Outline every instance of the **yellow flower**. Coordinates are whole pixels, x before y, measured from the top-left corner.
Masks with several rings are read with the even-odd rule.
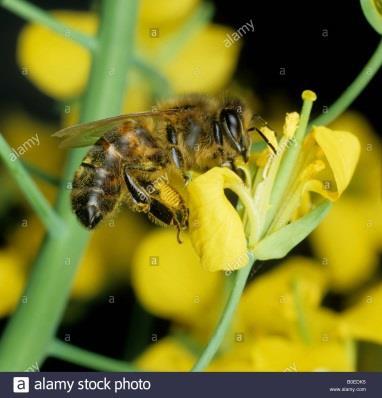
[[[14,309],[19,302],[20,298],[25,282],[25,274],[19,257],[13,252],[9,250],[1,250],[0,253],[0,318],[9,315]]]
[[[89,299],[99,294],[105,285],[106,281],[106,269],[100,257],[100,249],[93,244],[91,244],[88,249],[82,261],[81,262],[75,278],[71,293],[71,297],[76,299],[83,300]]]
[[[314,251],[320,257],[327,268],[332,288],[339,292],[346,292],[363,284],[375,271],[378,264],[378,255],[382,247],[382,203],[380,197],[380,161],[382,154],[382,150],[379,140],[366,120],[358,114],[348,112],[332,124],[334,128],[340,127],[344,129],[354,131],[361,144],[360,159],[354,177],[345,193],[336,204],[328,215],[310,237]]]
[[[214,312],[216,306],[217,298],[222,286],[222,275],[205,271],[200,266],[199,260],[191,245],[189,238],[186,234],[182,235],[183,243],[178,245],[173,230],[155,229],[152,233],[148,234],[135,251],[132,263],[132,284],[137,296],[146,309],[155,315],[188,325],[196,324],[201,318],[205,319]]]
[[[0,128],[10,146],[14,149],[15,156],[33,166],[37,167],[49,175],[53,176],[57,176],[61,170],[64,152],[57,150],[57,142],[51,137],[52,131],[58,128],[55,125],[44,122],[33,117],[27,113],[18,109],[11,109],[6,112],[2,112],[0,119]],[[53,201],[55,194],[55,188],[40,179],[36,179],[36,182],[46,197]]]
[[[253,347],[252,355],[258,371],[355,371],[351,356],[346,342],[328,342],[324,341],[316,343],[312,345],[307,345],[300,343],[294,343],[287,339],[278,337],[270,337],[259,340]]]
[[[162,1],[155,8],[162,11],[153,13],[151,4],[146,0],[142,4],[138,29],[138,51],[150,63],[154,64],[162,74],[168,78],[176,93],[192,92],[215,92],[223,88],[230,78],[236,65],[240,45],[234,45],[229,48],[224,47],[223,42],[230,29],[218,25],[210,24],[203,27],[188,39],[177,53],[163,57],[163,53],[174,40],[180,27],[195,9],[199,2],[195,0],[177,1]],[[96,15],[89,12],[67,11],[54,11],[52,15],[68,26],[68,37],[63,37],[42,26],[35,24],[28,24],[20,33],[17,52],[18,62],[24,74],[42,91],[56,99],[65,100],[81,95],[86,83],[90,66],[90,55],[87,49],[70,40],[70,27],[92,36],[97,31],[98,19]],[[129,92],[125,94],[132,97],[131,91],[138,94],[138,103],[144,105],[143,111],[151,103],[147,95],[147,84],[144,77],[131,70]],[[171,12],[165,11],[171,8]]]
[[[343,316],[321,306],[321,302],[327,291],[328,283],[325,267],[313,260],[300,257],[296,257],[285,261],[281,265],[250,283],[242,298],[234,324],[226,339],[225,351],[210,365],[209,370],[216,371],[355,371],[355,349],[351,339],[355,336],[351,332]]]
[[[270,333],[294,336],[299,333],[298,315],[296,299],[303,306],[302,311],[306,311],[318,308],[322,298],[327,289],[327,278],[324,267],[312,259],[294,257],[285,261],[282,265],[260,277],[250,284],[243,294],[238,311],[238,324],[235,328],[240,328],[250,333],[261,334]],[[298,289],[298,299],[296,295],[296,289]]]
[[[284,126],[282,138],[277,142],[273,132],[267,127],[263,132],[277,149],[277,154],[269,154],[269,149],[251,157],[248,165],[238,166],[245,170],[246,186],[232,171],[222,168],[215,168],[196,178],[187,187],[188,197],[187,201],[190,209],[190,227],[191,239],[204,267],[210,271],[239,269],[249,263],[246,248],[254,251],[255,257],[259,259],[282,258],[314,229],[329,209],[323,199],[334,201],[338,199],[349,183],[358,160],[360,150],[357,138],[347,131],[333,130],[319,126],[313,128],[312,132],[302,142],[298,113],[287,114]],[[278,203],[274,204],[273,214],[269,215],[275,186],[279,183],[279,172],[283,178],[282,168],[291,159],[289,155],[298,148],[293,161],[291,177]],[[245,209],[248,222],[245,227],[223,193],[226,188],[237,194]],[[314,94],[308,91],[303,94],[305,101],[314,98]],[[303,148],[298,151],[300,144]],[[245,237],[247,231],[247,244]]]
[[[138,368],[147,371],[189,371],[196,359],[193,354],[186,349],[183,345],[172,337],[167,337],[159,341],[151,344],[142,355],[141,354],[135,362],[135,364]]]
[[[63,37],[53,32],[48,28],[42,25],[36,24],[27,24],[22,30],[18,39],[17,56],[20,67],[24,75],[30,79],[41,91],[57,99],[65,99],[80,95],[86,84],[90,65],[90,55],[88,51],[78,44],[73,41],[69,38],[71,28],[81,31],[90,35],[95,33],[97,28],[97,20],[95,15],[91,13],[76,11],[53,11],[52,16],[58,19],[69,27],[68,32],[68,37]]]
[[[372,288],[365,291],[363,293],[356,303],[344,312],[342,316],[344,322],[349,329],[349,333],[359,340],[370,341],[378,344],[382,344],[382,329],[381,325],[382,303],[382,283],[380,282]]]
[[[108,277],[114,279],[118,282],[127,282],[130,278],[130,274],[132,258],[135,250],[149,231],[150,225],[141,216],[126,209],[122,211],[118,211],[113,218],[109,218],[104,224],[99,226],[94,232],[92,238],[91,246],[96,248],[101,259]]]
[[[224,372],[231,371],[235,371],[284,372],[319,371],[355,371],[348,345],[344,342],[335,341],[331,342],[324,341],[315,343],[311,345],[306,345],[300,342],[292,341],[284,337],[276,336],[267,336],[241,343],[237,343],[233,350],[226,353],[212,362],[208,370]]]
[[[140,5],[140,17],[141,25],[148,29],[144,32],[146,37],[149,28],[156,27],[158,23],[165,26],[170,26],[172,29],[174,25],[179,26],[195,8],[199,2],[198,0],[157,0],[154,8],[153,5],[152,0],[141,0]]]
[[[211,362],[207,371],[356,371],[357,347],[353,340],[364,340],[382,344],[382,335],[380,325],[380,317],[382,301],[382,287],[381,282],[373,288],[364,292],[356,303],[343,312],[335,312],[322,306],[322,301],[328,290],[329,282],[325,267],[312,259],[300,257],[294,257],[287,260],[274,269],[251,282],[244,293],[236,318],[217,358]],[[137,364],[145,370],[170,371],[185,371],[191,368],[195,360],[195,355],[181,341],[170,335],[161,341],[152,343],[137,360]]]

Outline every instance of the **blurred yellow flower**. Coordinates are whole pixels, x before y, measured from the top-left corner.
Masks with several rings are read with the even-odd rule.
[[[381,321],[382,307],[382,283],[380,282],[372,288],[364,291],[355,304],[347,309],[343,314],[342,319],[349,329],[349,333],[354,336],[357,340],[361,340],[373,342],[378,344],[382,344],[382,325]]]
[[[314,260],[301,257],[292,257],[284,262],[275,269],[259,277],[247,287],[241,300],[238,311],[238,324],[235,328],[257,335],[262,335],[267,333],[294,336],[298,333],[298,319],[296,289],[298,289],[298,299],[304,313],[311,309],[317,309],[327,289],[327,278],[324,267]]]
[[[25,275],[20,258],[16,254],[16,253],[10,250],[0,250],[0,318],[9,315],[14,309],[19,302],[25,282]]]
[[[70,39],[70,28],[89,34],[95,34],[97,27],[97,20],[95,14],[77,11],[54,11],[51,15],[68,25],[68,37],[63,37],[53,32],[48,28],[39,24],[27,24],[21,31],[18,39],[17,54],[18,63],[24,75],[30,79],[41,91],[52,97],[60,100],[66,99],[80,95],[85,87],[90,66],[90,55],[88,51]]]
[[[187,325],[197,324],[202,317],[206,323],[208,317],[214,312],[222,287],[223,275],[216,273],[212,273],[202,269],[198,257],[193,249],[189,238],[186,234],[182,235],[183,243],[178,244],[173,230],[161,229],[156,229],[146,236],[136,250],[132,262],[132,285],[138,298],[148,311],[160,317],[166,318]]]
[[[95,246],[94,244],[90,244],[80,265],[75,278],[71,293],[71,297],[75,299],[84,300],[92,298],[99,294],[107,282],[107,270],[100,257],[100,248]]]
[[[346,342],[327,342],[323,341],[308,345],[282,337],[276,336],[267,336],[252,340],[252,339],[247,342],[237,343],[234,349],[218,358],[212,363],[208,369],[210,371],[239,371],[282,372],[319,371],[355,371],[352,361],[352,357]]]
[[[139,356],[135,363],[138,368],[147,371],[189,371],[194,363],[195,359],[194,355],[185,348],[182,344],[172,337],[166,337],[157,342],[153,343],[148,347],[143,354]]]
[[[242,298],[236,318],[218,356],[209,364],[208,371],[355,371],[357,352],[354,340],[364,340],[382,344],[382,335],[380,325],[380,317],[382,302],[382,285],[378,284],[373,288],[363,293],[359,300],[345,311],[335,312],[322,306],[322,301],[328,290],[329,280],[325,267],[312,259],[301,257],[294,257],[285,261],[278,267],[259,277],[249,284]],[[145,370],[172,371],[185,371],[191,368],[195,360],[195,353],[189,351],[182,341],[170,335],[158,342],[152,343],[137,360],[137,364]],[[194,319],[195,324],[199,319]]]
[[[61,169],[64,156],[64,151],[59,151],[57,143],[51,136],[52,132],[56,130],[57,126],[40,120],[19,109],[10,109],[1,113],[0,120],[0,128],[2,133],[11,147],[17,152],[18,158],[33,166],[35,166],[51,176],[58,176]],[[36,182],[44,194],[49,200],[53,201],[56,189],[50,184],[41,180],[36,178]],[[25,151],[18,150],[22,147]]]
[[[173,25],[178,25],[182,23],[198,4],[200,0],[156,0],[154,8],[151,0],[140,0],[140,10],[139,18],[141,22],[141,25],[148,29],[151,28],[156,27],[155,22],[157,22],[163,25],[173,27]]]
[[[326,266],[330,277],[331,287],[337,292],[346,292],[361,285],[370,278],[378,264],[378,255],[382,247],[382,205],[380,187],[380,161],[382,154],[381,144],[371,127],[361,115],[349,112],[340,117],[332,126],[354,132],[361,144],[360,159],[353,178],[346,192],[336,204],[329,214],[311,236],[311,241],[315,252]]]
[[[138,214],[132,212],[126,209],[117,212],[114,217],[110,217],[94,231],[90,246],[96,248],[108,277],[119,283],[126,283],[130,278],[131,264],[134,251],[149,231],[150,227],[148,222]]]
[[[140,13],[140,23],[138,27],[138,43],[139,51],[149,62],[154,64],[169,80],[175,93],[194,92],[215,92],[224,87],[229,80],[235,68],[240,45],[234,45],[228,49],[223,46],[225,35],[231,31],[223,26],[210,24],[201,28],[185,42],[183,47],[176,53],[171,55],[171,62],[159,62],[161,52],[173,41],[182,22],[186,20],[200,2],[193,0],[177,1],[162,1],[155,8],[162,11],[153,13],[148,1],[143,2]],[[90,65],[90,55],[88,50],[70,40],[70,27],[92,36],[96,32],[98,21],[96,14],[84,11],[52,11],[53,16],[68,25],[68,37],[63,37],[42,26],[35,24],[27,24],[19,35],[17,52],[18,62],[23,72],[41,91],[58,100],[66,100],[81,95],[86,83]],[[139,96],[146,93],[144,79],[138,77],[132,73],[128,95],[137,92]],[[150,98],[146,98],[145,107],[149,105]]]
[[[82,261],[75,279],[72,291],[72,298],[84,300],[92,298],[101,292],[106,284],[109,271],[110,262],[107,262],[102,255],[105,252],[109,253],[111,247],[101,246],[93,239]],[[44,234],[44,229],[40,221],[34,213],[26,216],[12,232],[9,238],[8,245],[11,250],[18,254],[18,261],[19,265],[16,271],[21,273],[23,278],[27,277],[30,267],[35,259],[42,242]]]

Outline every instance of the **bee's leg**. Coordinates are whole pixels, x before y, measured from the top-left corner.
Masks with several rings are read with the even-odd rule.
[[[188,225],[188,210],[183,201],[179,195],[180,200],[176,207],[165,202],[157,199],[152,199],[150,210],[148,213],[148,218],[154,223],[163,226],[175,226],[177,230],[177,239],[178,243],[183,243],[180,239],[180,232],[186,229]]]
[[[166,128],[166,134],[170,149],[169,154],[170,159],[174,166],[181,172],[183,179],[186,184],[188,183],[190,178],[184,170],[185,162],[181,151],[179,147],[178,139],[176,131],[173,126],[169,124]]]
[[[135,177],[133,172],[127,167],[125,167],[124,174],[124,178],[129,195],[129,201],[130,207],[134,210],[139,212],[143,212],[147,213],[150,208],[151,199],[148,193],[144,187]]]
[[[178,238],[179,236],[179,231],[187,228],[188,218],[188,211],[182,197],[169,185],[164,180],[160,179],[153,180],[148,177],[147,170],[151,170],[149,163],[145,164],[126,165],[124,173],[124,177],[130,198],[129,202],[133,210],[147,213],[150,221],[162,226],[175,226],[178,230]],[[158,167],[156,171],[161,170]]]

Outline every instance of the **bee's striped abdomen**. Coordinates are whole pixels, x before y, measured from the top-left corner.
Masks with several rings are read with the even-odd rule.
[[[73,210],[83,225],[88,228],[92,229],[99,223],[104,216],[113,210],[119,198],[121,186],[120,178],[121,174],[121,158],[114,145],[104,138],[100,138],[92,149],[88,153],[74,177],[72,195],[71,197]]]

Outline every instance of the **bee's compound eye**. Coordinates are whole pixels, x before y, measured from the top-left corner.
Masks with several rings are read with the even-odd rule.
[[[234,110],[228,109],[223,109],[220,116],[221,117],[221,121],[225,127],[227,131],[233,140],[238,142],[239,141],[242,134],[242,127],[240,119],[238,115]]]
[[[241,121],[236,111],[231,109],[222,109],[220,116],[220,121],[223,127],[225,134],[227,135],[234,146],[241,154],[245,149],[243,145],[243,130]]]

